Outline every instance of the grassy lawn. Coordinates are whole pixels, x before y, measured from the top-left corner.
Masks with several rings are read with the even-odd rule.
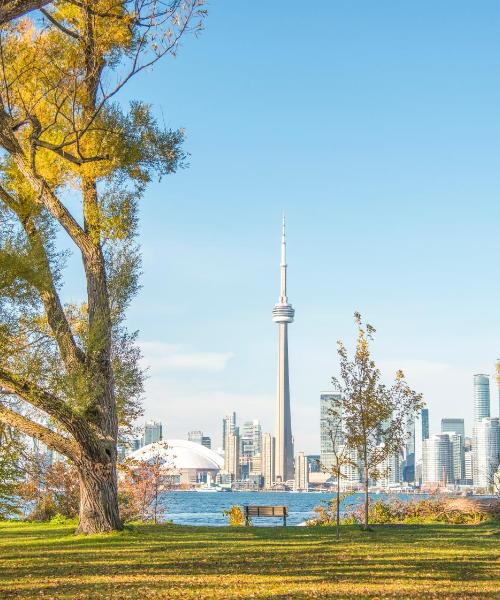
[[[185,598],[208,599],[231,598],[411,598],[415,600],[431,598],[500,598],[500,539],[498,525],[462,526],[431,525],[421,526],[378,526],[373,532],[363,533],[352,527],[345,527],[341,541],[337,543],[333,530],[326,528],[219,528],[143,525],[116,534],[86,537],[73,535],[71,527],[39,524],[0,523],[0,598],[54,598],[129,599],[140,600],[154,598],[168,599]]]

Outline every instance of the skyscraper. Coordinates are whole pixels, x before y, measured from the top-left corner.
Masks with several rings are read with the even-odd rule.
[[[430,437],[423,442],[423,466],[422,481],[424,484],[445,485],[453,481],[453,456],[452,441],[449,434],[445,433],[440,433]]]
[[[320,392],[320,458],[321,466],[327,470],[331,469],[334,464],[333,443],[334,439],[337,444],[337,451],[342,443],[341,423],[334,422],[332,417],[329,413],[332,400],[340,397],[332,392]]]
[[[295,479],[294,490],[303,490],[307,491],[309,487],[309,473],[307,461],[307,458],[304,454],[304,452],[299,452],[295,459]]]
[[[229,433],[226,438],[224,461],[224,468],[225,472],[231,474],[234,480],[240,479],[240,437],[238,428],[235,428],[233,432]]]
[[[195,430],[193,431],[188,432],[188,441],[190,441],[202,445],[203,433],[201,430]]]
[[[264,488],[271,489],[275,479],[275,438],[269,433],[264,433],[262,437],[262,444],[261,465],[262,473],[264,480]]]
[[[421,410],[421,439],[424,440],[429,438],[429,411],[426,407]]]
[[[222,435],[222,447],[224,451],[226,446],[226,441],[227,435],[235,430],[236,426],[236,414],[234,411],[233,413],[226,415],[223,420]]]
[[[441,421],[441,432],[446,433],[454,433],[459,434],[462,438],[462,444],[465,444],[465,433],[464,418],[443,418]]]
[[[143,438],[142,439],[142,447],[159,441],[162,439],[162,426],[161,422],[151,421],[145,422]]]
[[[474,422],[478,422],[486,417],[490,417],[490,387],[489,376],[484,374],[476,374],[474,377]]]
[[[294,471],[293,460],[294,456],[291,426],[288,352],[288,324],[294,321],[294,309],[288,301],[286,277],[287,273],[286,254],[285,219],[283,216],[280,266],[281,280],[279,301],[274,307],[272,313],[272,319],[279,327],[278,379],[277,394],[275,470],[276,481],[284,482],[294,478]]]
[[[473,482],[475,487],[486,488],[490,488],[493,483],[493,476],[500,463],[500,418],[485,418],[475,424],[475,432],[473,454]]]

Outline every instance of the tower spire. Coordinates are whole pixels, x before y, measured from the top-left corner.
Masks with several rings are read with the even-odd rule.
[[[281,253],[280,270],[281,276],[280,297],[279,302],[283,304],[287,303],[286,275],[287,266],[286,261],[286,246],[285,219],[285,215],[283,212],[282,223]]]

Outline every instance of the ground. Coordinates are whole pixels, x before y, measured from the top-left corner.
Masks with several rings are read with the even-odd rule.
[[[477,599],[500,598],[500,539],[498,523],[475,526],[430,525],[378,526],[371,532],[362,532],[353,527],[345,527],[340,541],[336,541],[334,529],[301,527],[275,528],[223,528],[140,525],[112,535],[74,536],[72,527],[44,524],[0,523],[0,598],[103,599],[152,599],[315,598],[351,599],[356,598],[410,598],[414,600],[432,598]]]

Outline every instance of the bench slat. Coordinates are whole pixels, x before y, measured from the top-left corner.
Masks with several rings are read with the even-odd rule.
[[[286,506],[251,506],[249,505],[244,507],[245,509],[245,513],[247,516],[264,517],[279,517],[288,516],[288,511]]]

